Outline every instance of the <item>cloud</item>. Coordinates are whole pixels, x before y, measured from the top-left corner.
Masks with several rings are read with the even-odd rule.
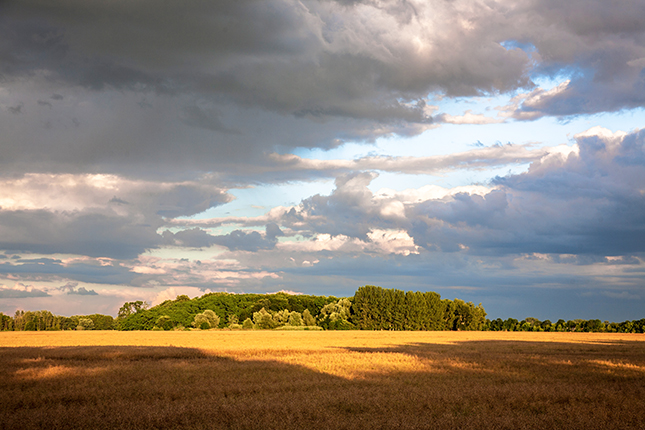
[[[17,115],[23,113],[22,109],[24,105],[20,104],[15,106],[10,106],[7,108],[9,112],[15,115]]]
[[[65,292],[69,295],[98,295],[95,290],[89,290],[84,287],[78,287],[78,282],[68,282],[68,283],[58,288],[58,290]]]
[[[327,160],[305,159],[292,154],[270,154],[269,159],[274,163],[265,167],[266,171],[279,170],[284,178],[289,172],[293,172],[294,176],[305,171],[307,175],[336,176],[340,174],[364,170],[372,170],[388,172],[412,174],[430,174],[437,175],[452,171],[463,169],[469,169],[476,170],[510,165],[523,164],[538,160],[552,153],[565,153],[572,150],[565,145],[554,147],[531,148],[531,144],[521,145],[512,145],[508,144],[479,148],[464,152],[433,156],[417,157],[369,156],[351,160]]]
[[[152,301],[151,305],[154,306],[158,305],[168,300],[174,300],[180,295],[185,295],[191,298],[198,297],[213,291],[209,290],[210,289],[204,290],[194,287],[172,287],[159,292],[156,296]]]
[[[79,287],[78,289],[73,292],[68,292],[67,294],[86,295],[99,295],[93,290],[88,290],[84,287]]]
[[[522,253],[532,253],[616,256],[645,252],[642,228],[643,223],[645,182],[644,131],[637,131],[629,134],[594,128],[575,136],[575,145],[547,148],[530,165],[528,172],[495,178],[489,186],[468,187],[449,189],[433,186],[404,191],[382,190],[374,193],[367,187],[377,174],[368,172],[343,175],[337,178],[335,190],[328,196],[315,195],[292,207],[276,207],[263,216],[254,218],[224,218],[211,220],[181,221],[193,226],[213,226],[229,223],[250,226],[275,222],[288,235],[302,234],[305,238],[318,235],[341,236],[367,241],[369,233],[378,230],[404,230],[414,239],[415,244],[426,249],[482,255],[502,255]]]
[[[210,185],[208,181],[157,182],[129,180],[115,175],[28,174],[18,178],[0,179],[4,192],[0,200],[0,231],[2,235],[0,247],[38,253],[63,253],[127,259],[135,257],[147,249],[159,246],[164,242],[156,230],[164,224],[163,218],[197,213],[228,201],[232,198],[222,188]]]
[[[35,253],[53,254],[58,253],[86,255],[96,257],[132,258],[149,248],[153,248],[161,244],[161,238],[157,233],[154,225],[141,225],[128,218],[90,211],[82,212],[68,212],[54,213],[43,210],[27,211],[21,210],[17,211],[0,211],[0,248],[13,249]]]
[[[490,124],[499,123],[504,120],[486,116],[482,114],[473,114],[471,110],[466,110],[465,114],[455,116],[447,114],[443,114],[439,115],[436,121],[441,122],[452,124]]]
[[[246,232],[241,230],[235,230],[226,235],[213,237],[213,243],[224,246],[231,250],[240,250],[252,252],[256,252],[260,250],[266,250],[271,249],[276,245],[275,237],[271,238],[268,238],[255,231]]]
[[[348,141],[373,141],[381,136],[414,136],[443,122],[466,124],[498,121],[469,111],[462,115],[436,114],[429,104],[432,98],[523,93],[501,113],[516,119],[534,119],[547,115],[559,117],[642,107],[645,99],[642,66],[645,50],[641,43],[643,10],[636,1],[624,1],[618,9],[600,1],[558,3],[548,0],[507,3],[455,2],[353,2],[270,0],[260,6],[226,0],[208,5],[196,0],[160,8],[153,2],[89,4],[76,0],[52,8],[29,0],[2,7],[0,71],[5,78],[4,86],[21,95],[25,110],[6,94],[0,95],[0,103],[18,114],[0,118],[4,139],[2,164],[5,172],[43,171],[118,172],[137,177],[155,174],[155,168],[179,176],[188,169],[197,172],[225,171],[232,176],[264,164],[266,152],[300,147],[329,149]],[[534,81],[561,75],[564,84],[554,90],[536,88]],[[40,102],[44,91],[52,95],[53,109],[25,109]],[[98,34],[113,34],[109,44]]]
[[[26,281],[30,280],[36,282],[69,279],[79,282],[105,284],[129,284],[135,282],[135,274],[130,272],[130,269],[115,261],[84,256],[62,260],[50,259],[26,260],[16,263],[6,263],[0,264],[0,274],[4,274],[11,278]]]
[[[493,181],[497,188],[486,195],[456,195],[448,201],[428,201],[420,204],[410,212],[414,227],[409,231],[417,244],[428,248],[436,246],[443,250],[458,250],[454,244],[463,243],[474,253],[513,253],[530,252],[610,256],[644,252],[643,213],[645,209],[643,197],[645,170],[645,160],[642,155],[645,142],[643,131],[631,133],[612,133],[604,129],[596,128],[575,136],[578,150],[565,155],[556,154],[533,162],[526,173],[499,178]]]
[[[13,287],[1,286],[0,289],[0,298],[3,299],[27,298],[38,297],[48,297],[49,295],[47,292],[37,288],[30,285],[24,285],[20,283],[16,283]]]

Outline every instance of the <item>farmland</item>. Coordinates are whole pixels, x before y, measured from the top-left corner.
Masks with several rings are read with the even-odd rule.
[[[508,429],[526,428],[637,429],[645,422],[645,336],[641,334],[484,332],[292,331],[207,331],[129,332],[99,331],[51,332],[0,332],[0,420],[6,428],[225,428],[237,429],[346,428],[485,428]]]

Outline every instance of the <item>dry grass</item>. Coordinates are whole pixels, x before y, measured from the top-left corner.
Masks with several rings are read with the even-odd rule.
[[[380,332],[198,331],[190,332],[0,332],[0,428],[109,428],[352,429],[356,428],[563,429],[643,429],[645,421],[645,335],[630,334],[439,332]]]

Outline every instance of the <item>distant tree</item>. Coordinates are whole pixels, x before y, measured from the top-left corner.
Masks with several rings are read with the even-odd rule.
[[[76,325],[76,330],[93,330],[94,328],[94,322],[89,318],[80,318],[77,327]]]
[[[554,331],[554,327],[551,321],[547,319],[547,320],[542,321],[540,325],[543,330],[546,331]]]
[[[291,312],[290,317],[289,315],[288,325],[291,326],[300,326],[304,325],[303,319],[301,314],[298,312],[293,311],[295,312]]]
[[[445,328],[449,330],[465,330],[470,331],[483,329],[486,321],[486,313],[480,302],[479,306],[475,306],[471,301],[467,303],[459,299],[455,299],[454,301],[444,300],[445,305],[446,307],[444,313]],[[527,327],[530,327],[527,322]]]
[[[164,316],[159,317],[155,323],[155,326],[164,330],[172,330],[173,326],[173,324],[171,318],[167,315],[162,315]]]
[[[203,312],[203,315],[207,318],[211,328],[217,328],[219,325],[220,321],[220,317],[212,310],[208,309]]]
[[[618,324],[618,332],[625,333],[631,333],[633,329],[633,322],[631,321],[625,321]]]
[[[127,302],[119,309],[117,318],[120,319],[126,318],[134,314],[144,310],[148,309],[149,306],[147,302],[143,301],[137,301],[133,302]]]
[[[113,317],[108,315],[95,314],[85,316],[90,319],[94,322],[94,330],[113,330],[115,327],[115,322]]]
[[[212,328],[217,328],[219,324],[220,320],[219,316],[215,312],[211,310],[205,310],[204,312],[199,314],[195,315],[193,323],[193,327],[199,328],[205,330]]]
[[[274,312],[272,316],[274,322],[274,326],[277,327],[286,325],[288,323],[291,312],[287,309],[282,309],[282,310]]]
[[[632,328],[634,333],[645,333],[645,319],[635,320],[632,323]]]
[[[314,326],[316,325],[316,321],[315,319],[310,312],[309,309],[305,309],[302,314],[302,319],[305,326]]]
[[[193,327],[198,328],[203,330],[207,330],[211,328],[211,325],[209,319],[202,313],[203,314],[199,314],[195,315],[194,320],[192,324]]]
[[[383,288],[371,285],[367,285],[359,288],[355,293],[353,304],[354,323],[359,329],[368,330],[373,330],[382,329],[381,325],[382,321],[381,315],[383,310]]]
[[[10,331],[14,330],[14,321],[12,317],[8,315],[6,315],[0,312],[0,330],[3,331]]]
[[[597,332],[604,331],[604,327],[605,327],[602,321],[598,319],[587,320],[583,325],[583,331],[588,332]]]
[[[230,326],[239,324],[239,319],[237,315],[235,314],[230,314],[228,317],[228,325]]]
[[[253,322],[256,328],[263,329],[271,329],[277,327],[277,324],[273,318],[272,314],[266,311],[264,307],[257,312],[253,313]]]
[[[249,318],[245,319],[242,325],[243,329],[253,329],[254,327],[253,321]]]
[[[351,302],[348,299],[344,298],[338,300],[338,302],[325,305],[321,310],[318,320],[318,325],[326,329],[351,329],[355,327],[349,320],[352,306]]]

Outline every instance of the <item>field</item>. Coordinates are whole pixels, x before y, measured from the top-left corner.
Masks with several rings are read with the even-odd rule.
[[[115,428],[310,429],[645,429],[645,334],[440,332],[193,331],[189,332],[84,332],[0,332],[0,428],[74,428],[111,429]]]

